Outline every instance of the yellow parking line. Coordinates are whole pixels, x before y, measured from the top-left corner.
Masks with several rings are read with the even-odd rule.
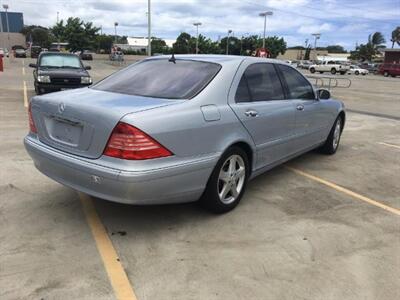
[[[390,147],[397,148],[395,149],[400,149],[400,146],[398,145],[396,145],[388,143],[382,142],[377,143],[383,145]]]
[[[78,193],[86,218],[88,224],[91,229],[96,245],[101,257],[116,297],[119,300],[126,300],[130,299],[135,300],[137,299],[127,276],[119,259],[116,251],[96,211],[91,198],[87,195],[82,193]]]
[[[26,81],[23,81],[23,86],[24,102],[24,107],[28,107],[28,103],[27,90]]]
[[[386,205],[375,200],[371,199],[367,197],[354,192],[350,190],[333,183],[318,177],[305,172],[295,168],[287,166],[285,166],[285,168],[294,172],[295,173],[303,176],[318,182],[334,189],[350,196],[357,199],[373,205],[400,216],[400,210]]]

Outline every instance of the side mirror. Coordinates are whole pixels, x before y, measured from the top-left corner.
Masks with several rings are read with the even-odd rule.
[[[38,67],[37,66],[37,64],[31,63],[30,62],[29,67],[34,68]]]
[[[84,66],[85,70],[91,70],[91,66],[85,66],[85,68]]]
[[[317,89],[318,99],[324,100],[325,99],[330,99],[331,97],[331,95],[329,91],[325,89],[319,89],[318,91]]]

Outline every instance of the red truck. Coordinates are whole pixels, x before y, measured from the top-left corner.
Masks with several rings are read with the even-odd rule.
[[[379,68],[378,73],[384,75],[382,76],[388,77],[389,75],[393,77],[400,76],[400,64],[396,63],[382,63]]]

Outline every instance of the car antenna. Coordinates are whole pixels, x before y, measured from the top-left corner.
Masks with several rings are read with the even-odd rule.
[[[176,59],[174,55],[174,53],[173,51],[171,58],[167,61],[172,62],[175,64],[176,63]]]

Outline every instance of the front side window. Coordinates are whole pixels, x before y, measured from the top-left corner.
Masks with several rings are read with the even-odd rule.
[[[112,75],[95,85],[93,88],[99,90],[125,94],[149,97],[173,99],[189,99],[195,96],[204,88],[208,85],[221,68],[220,64],[206,62],[178,59],[173,62],[166,59],[151,59],[133,65]]]
[[[281,72],[287,84],[288,92],[288,99],[309,99],[314,100],[315,98],[314,92],[312,87],[310,83],[305,79],[303,75],[296,70],[288,66],[283,65],[279,64],[277,66]]]
[[[235,98],[236,102],[258,101],[279,100],[284,100],[284,95],[281,83],[273,65],[269,63],[256,63],[249,66],[244,73],[239,84],[236,94]]]
[[[40,67],[59,68],[82,68],[79,58],[75,55],[63,55],[52,54],[48,55],[45,55],[41,57],[40,62]]]

